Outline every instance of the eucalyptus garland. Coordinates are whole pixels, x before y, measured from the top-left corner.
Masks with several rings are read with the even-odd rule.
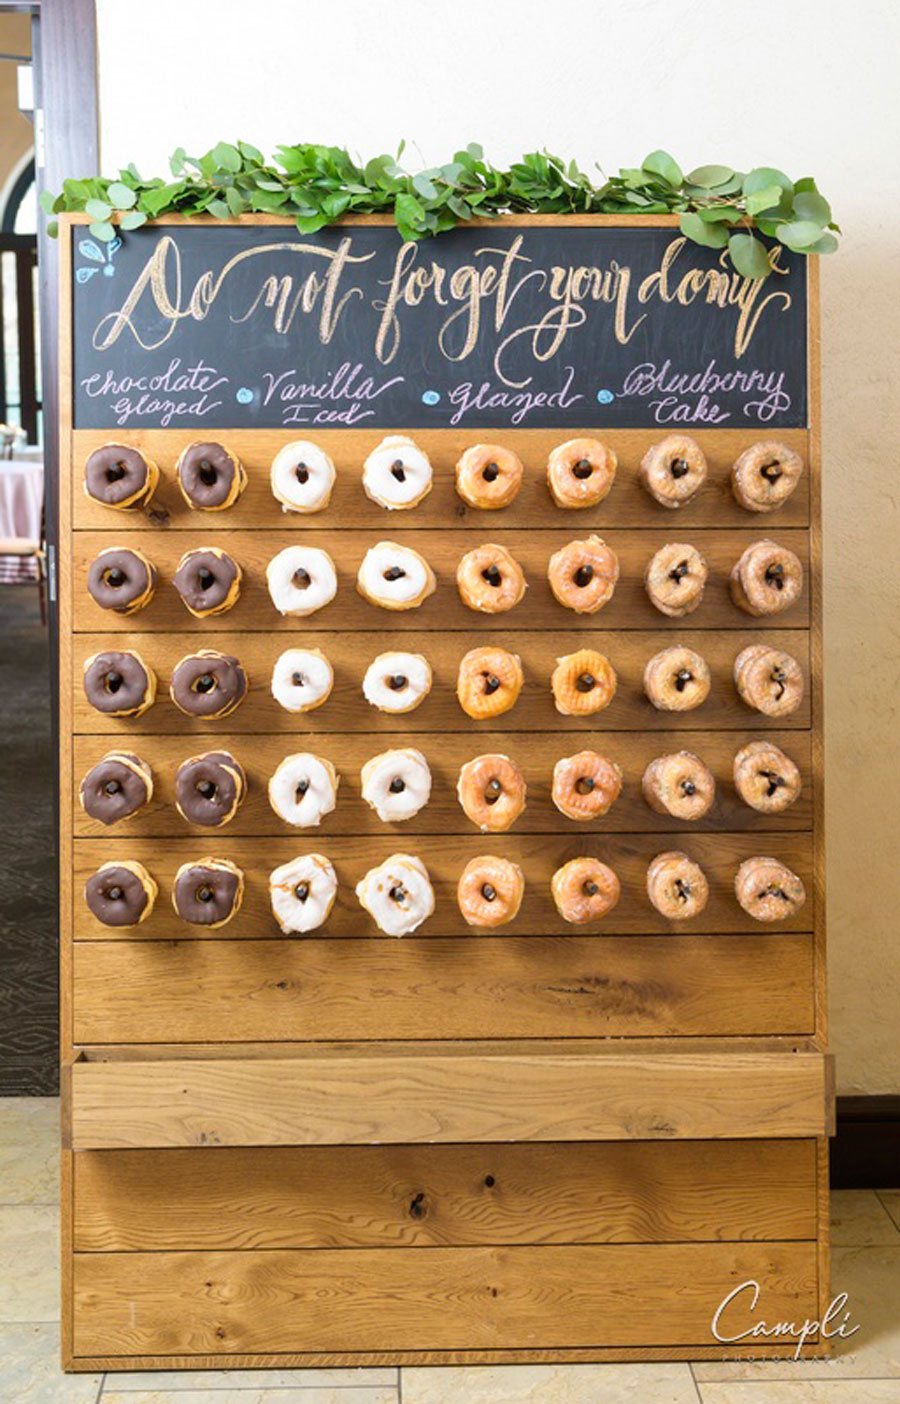
[[[40,200],[47,215],[83,210],[91,217],[90,231],[96,240],[108,243],[119,231],[135,230],[149,219],[171,214],[232,218],[254,211],[292,218],[301,233],[312,233],[348,214],[393,213],[400,234],[410,241],[437,234],[474,217],[495,217],[508,212],[537,213],[679,214],[681,232],[693,242],[726,252],[736,270],[744,277],[762,280],[771,270],[769,249],[753,230],[799,254],[827,254],[838,248],[830,206],[810,176],[793,182],[779,169],[762,167],[743,173],[720,164],[702,166],[686,174],[667,152],[655,150],[639,166],[596,181],[576,165],[544,151],[527,154],[505,171],[490,165],[478,144],[470,144],[446,164],[411,173],[400,166],[403,143],[395,156],[379,155],[361,165],[343,148],[304,143],[280,146],[271,164],[254,145],[220,142],[200,158],[189,157],[181,147],[170,158],[171,179],[143,179],[132,163],[116,178],[67,179],[59,196],[44,191]],[[50,221],[48,233],[57,234],[56,221]]]

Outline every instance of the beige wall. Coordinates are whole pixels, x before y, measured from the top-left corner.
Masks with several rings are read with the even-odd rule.
[[[0,192],[5,193],[10,177],[18,172],[22,158],[33,149],[33,129],[29,120],[18,111],[17,64],[3,60],[0,64]],[[30,19],[27,15],[0,14],[0,52],[29,55],[31,50]]]
[[[841,1091],[900,1091],[900,934],[897,920],[900,855],[897,697],[900,644],[898,344],[895,281],[900,259],[900,166],[894,149],[900,116],[900,8],[891,0],[859,0],[851,6],[829,6],[813,0],[750,7],[723,0],[459,0],[339,0],[319,6],[280,0],[155,0],[151,25],[144,0],[98,0],[103,162],[108,170],[134,160],[145,173],[165,173],[168,152],[180,144],[197,153],[221,138],[243,137],[269,150],[280,140],[308,139],[345,144],[366,154],[394,148],[401,137],[417,142],[424,163],[447,158],[456,145],[479,139],[498,163],[543,144],[566,155],[631,165],[662,144],[685,163],[778,164],[794,175],[817,174],[845,230],[843,250],[823,266],[829,919],[833,1036]],[[135,82],[135,55],[143,74],[165,74],[164,84]]]

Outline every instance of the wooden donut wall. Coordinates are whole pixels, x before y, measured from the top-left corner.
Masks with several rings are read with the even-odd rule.
[[[63,1355],[68,1369],[706,1357],[753,1353],[753,1342],[720,1343],[710,1330],[715,1307],[741,1282],[758,1280],[767,1321],[815,1319],[828,1302],[826,1152],[831,1099],[824,1022],[816,300],[810,287],[811,429],[689,428],[710,464],[705,488],[677,514],[666,511],[638,484],[639,461],[666,429],[579,428],[612,447],[620,462],[612,492],[598,507],[563,512],[546,489],[546,456],[573,428],[188,429],[62,429],[61,518],[62,1027],[65,1080]],[[435,889],[436,911],[412,936],[387,938],[360,906],[353,888],[368,869],[397,850],[423,858]],[[210,831],[184,822],[174,805],[174,771],[189,755],[228,749],[246,769],[248,796],[230,824]],[[768,536],[795,552],[805,567],[801,600],[779,615],[751,619],[731,602],[728,573],[747,545]],[[595,531],[616,551],[622,572],[612,600],[597,616],[578,615],[556,603],[545,578],[548,559],[561,545]],[[192,721],[167,696],[174,663],[202,646],[236,655],[251,680],[245,702],[224,721]],[[282,935],[269,906],[271,869],[310,850],[331,858],[340,886],[329,920],[311,935]],[[460,765],[487,751],[517,760],[528,784],[527,808],[508,833],[481,835],[455,795]],[[414,546],[433,566],[438,588],[418,609],[388,614],[356,593],[356,571],[367,548],[383,538]],[[372,755],[408,743],[423,751],[433,774],[431,801],[408,823],[384,825],[361,796],[360,768]],[[415,510],[388,513],[363,494],[362,462],[386,432],[409,433],[434,464],[434,490]],[[341,776],[336,807],[316,830],[293,830],[269,806],[266,783],[283,757],[304,749],[330,759]],[[266,591],[265,565],[281,548],[299,542],[327,547],[339,574],[335,600],[306,620],[279,616]],[[105,828],[78,805],[79,780],[114,745],[139,753],[155,776],[153,801],[130,821]],[[85,658],[104,649],[136,649],[160,679],[156,703],[135,721],[102,716],[87,703],[80,681]],[[493,641],[521,655],[526,682],[516,706],[492,722],[472,722],[455,699],[457,664],[467,649]],[[87,455],[109,440],[130,444],[160,465],[161,483],[148,510],[115,512],[85,497],[81,484]],[[799,661],[807,683],[803,705],[775,723],[741,702],[731,674],[736,654],[757,641],[783,648]],[[170,901],[177,867],[212,856],[233,859],[247,880],[242,910],[219,930],[184,924]],[[801,454],[807,469],[791,499],[772,515],[749,514],[733,499],[729,471],[740,451],[773,436]],[[525,872],[525,900],[512,923],[485,933],[465,924],[455,890],[465,863],[485,852],[512,858]],[[695,752],[714,773],[717,799],[693,825],[655,814],[641,796],[641,777],[651,759],[682,747]],[[177,490],[173,465],[194,439],[218,439],[241,458],[250,480],[238,503],[224,512],[191,511]],[[604,818],[585,826],[564,817],[549,798],[554,762],[589,747],[622,768],[623,793]],[[329,507],[311,516],[283,513],[268,484],[273,455],[296,437],[312,438],[333,457],[338,479]],[[454,579],[461,554],[493,540],[522,564],[529,586],[522,603],[504,615],[480,615],[462,605]],[[102,862],[138,859],[160,885],[154,912],[137,927],[105,928],[85,907],[83,884]],[[239,601],[226,614],[199,620],[188,614],[171,581],[183,551],[211,544],[228,551],[245,572]],[[800,767],[802,794],[783,814],[763,815],[740,801],[731,778],[735,752],[765,735]],[[650,604],[642,577],[652,553],[671,540],[695,544],[711,568],[702,605],[686,619],[666,618]],[[516,503],[497,513],[468,508],[454,490],[454,463],[477,441],[500,443],[520,456],[526,475]],[[135,545],[159,571],[155,598],[130,618],[99,609],[85,587],[90,562],[111,545]],[[582,853],[602,858],[620,877],[621,901],[603,921],[579,927],[563,922],[549,892],[553,871]],[[657,712],[642,691],[646,660],[675,641],[697,649],[711,667],[711,695],[696,712]],[[557,657],[587,645],[607,655],[619,677],[614,702],[585,720],[559,715],[548,684]],[[755,854],[777,857],[804,881],[806,905],[777,926],[755,922],[734,899],[737,866]],[[390,715],[364,702],[361,678],[375,655],[393,647],[425,654],[434,669],[433,690],[414,712]],[[708,875],[710,902],[693,922],[666,922],[647,901],[646,866],[659,851],[684,849]],[[271,667],[286,646],[319,647],[334,667],[334,692],[316,711],[289,714],[270,695]],[[72,403],[69,273],[63,257],[64,407]],[[765,1341],[765,1354],[792,1353],[794,1340]],[[827,1344],[814,1333],[802,1353],[821,1354]]]

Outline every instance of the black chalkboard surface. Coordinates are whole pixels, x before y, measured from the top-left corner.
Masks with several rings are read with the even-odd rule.
[[[303,236],[290,226],[155,224],[101,247],[81,225],[73,229],[75,427],[82,428],[283,428],[306,432],[318,427],[648,427],[798,427],[807,424],[806,261],[781,249],[775,273],[762,285],[743,280],[717,252],[690,244],[673,227],[512,226],[460,229],[421,243],[404,243],[393,226],[352,225]]]

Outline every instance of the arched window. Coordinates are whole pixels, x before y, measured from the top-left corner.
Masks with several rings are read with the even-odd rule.
[[[35,163],[33,154],[23,166],[9,188],[0,219],[0,232],[7,234],[11,233],[34,234],[37,228],[37,212],[35,178]]]

